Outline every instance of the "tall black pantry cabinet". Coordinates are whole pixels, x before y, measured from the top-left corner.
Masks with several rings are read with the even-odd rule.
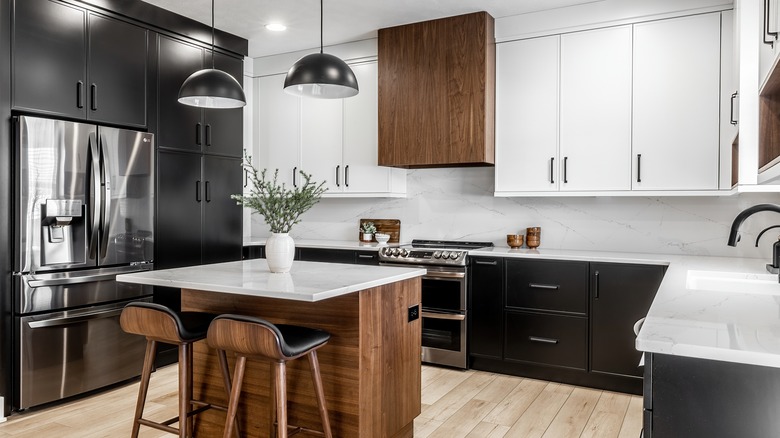
[[[242,209],[229,196],[242,193],[243,109],[203,109],[180,104],[177,99],[180,86],[190,74],[204,67],[211,68],[211,51],[162,34],[158,39],[158,131],[157,232],[155,265],[157,269],[240,260],[242,252]],[[216,68],[226,71],[242,83],[243,73],[243,60],[216,52],[214,60]],[[179,309],[180,305],[179,293],[171,289],[157,288],[154,301]],[[173,350],[161,351],[158,364],[173,362]]]

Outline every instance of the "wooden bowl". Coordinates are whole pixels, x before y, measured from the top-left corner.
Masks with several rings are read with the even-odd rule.
[[[507,244],[512,248],[517,248],[522,247],[524,238],[524,235],[520,234],[508,234],[507,237]]]

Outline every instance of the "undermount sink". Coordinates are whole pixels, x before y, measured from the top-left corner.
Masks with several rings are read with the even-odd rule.
[[[760,294],[775,295],[780,295],[780,285],[777,274],[762,274],[731,272],[703,271],[689,270],[687,274],[686,284],[686,288],[690,290],[703,290],[725,292]]]

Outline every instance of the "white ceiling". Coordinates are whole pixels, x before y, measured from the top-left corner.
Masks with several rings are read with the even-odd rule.
[[[485,10],[496,18],[598,1],[602,0],[324,0],[324,42],[326,46],[375,37],[377,29],[403,24]],[[215,28],[249,39],[249,57],[257,57],[319,47],[319,0],[215,0]],[[210,25],[211,19],[211,0],[145,0],[146,2]],[[270,22],[280,22],[288,26],[285,32],[270,32],[263,27]]]

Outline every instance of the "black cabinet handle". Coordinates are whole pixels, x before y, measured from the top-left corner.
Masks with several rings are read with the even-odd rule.
[[[595,299],[599,299],[599,271],[595,271],[594,276],[594,297]]]
[[[206,181],[205,184],[205,200],[207,203],[211,201],[210,192],[210,181]]]
[[[197,202],[201,202],[201,198],[200,191],[201,193],[200,186],[200,180],[197,180],[196,183],[196,200]]]
[[[201,145],[202,144],[201,131],[202,126],[201,123],[197,123],[196,126],[196,143],[197,145]]]
[[[733,125],[737,125],[738,121],[735,119],[734,114],[735,114],[734,107],[734,102],[738,95],[738,92],[736,92],[731,95],[730,106],[730,123]]]
[[[349,165],[346,165],[345,168],[345,175],[344,182],[346,187],[348,188],[349,186]]]
[[[774,39],[767,40],[767,36],[769,36],[777,38],[778,32],[770,32],[769,28],[770,6],[771,0],[764,0],[764,31],[763,40],[764,44],[769,44],[772,48],[774,44]]]
[[[297,178],[296,180],[297,174],[297,167],[294,167],[292,173],[292,179],[293,185],[296,189],[297,187]]]
[[[563,181],[565,184],[568,183],[567,176],[567,165],[568,157],[564,157],[563,176]]]
[[[374,255],[358,254],[358,258],[363,259],[374,259],[375,257]]]
[[[641,183],[641,154],[637,154],[637,182],[640,183]]]
[[[91,83],[91,107],[92,111],[97,111],[97,85],[93,83],[92,85]]]
[[[550,162],[550,183],[553,184],[554,182],[554,157],[551,157]]]
[[[211,138],[211,129],[210,124],[206,124],[205,126],[206,136],[206,146],[211,146],[212,141]]]
[[[243,186],[245,189],[248,185],[248,180],[249,174],[247,169],[245,169],[244,172],[244,182]]]
[[[336,180],[335,178],[336,186],[339,187],[340,187],[340,165],[337,165],[335,170]]]
[[[81,81],[77,81],[77,108],[82,108],[84,107],[83,102],[83,87],[84,83]]]
[[[530,336],[528,337],[529,341],[534,342],[548,344],[556,344],[560,341],[558,339],[548,338],[542,337]]]
[[[490,261],[474,260],[474,264],[479,265],[484,265],[495,266],[497,265],[497,261],[495,260]]]
[[[557,290],[561,287],[558,285],[539,284],[535,283],[529,283],[529,288],[537,289],[552,290]]]

